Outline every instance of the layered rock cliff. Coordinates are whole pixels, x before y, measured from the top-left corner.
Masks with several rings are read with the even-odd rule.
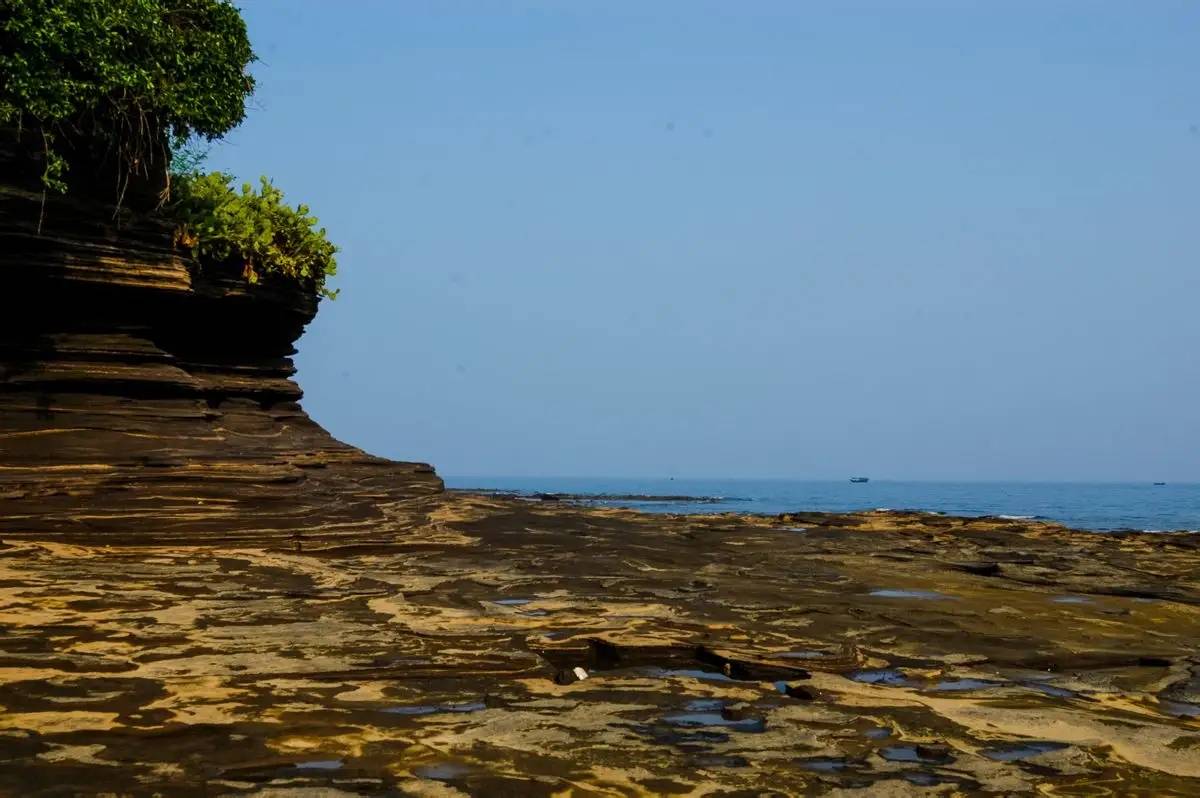
[[[173,248],[171,230],[160,222],[90,200],[42,199],[27,153],[6,137],[0,145],[0,274],[5,288],[0,303],[0,534],[43,533],[164,541],[180,530],[199,537],[293,536],[321,529],[357,529],[384,522],[388,503],[441,491],[441,482],[427,464],[388,461],[337,441],[303,412],[292,363],[293,345],[317,310],[315,297],[287,283],[248,286],[237,274],[202,268]]]

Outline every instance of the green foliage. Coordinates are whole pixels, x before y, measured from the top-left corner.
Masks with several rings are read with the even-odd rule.
[[[223,172],[176,174],[172,179],[174,202],[165,210],[178,225],[177,240],[203,263],[238,264],[249,282],[255,283],[264,277],[278,275],[292,279],[331,299],[337,294],[325,288],[326,278],[336,273],[336,247],[327,239],[325,228],[317,228],[318,221],[303,204],[293,208],[283,202],[283,193],[264,176],[258,192],[247,182],[238,193],[231,186],[233,178]]]
[[[161,211],[177,225],[177,242],[189,248],[202,264],[234,264],[251,283],[276,276],[289,279],[331,298],[324,281],[336,271],[335,248],[304,204],[294,208],[283,203],[283,193],[263,177],[259,191],[247,184],[235,192],[228,174],[199,172],[207,151],[203,142],[216,139],[241,122],[255,83],[247,70],[254,58],[240,11],[228,0],[0,0],[0,123],[37,133],[44,156],[42,182],[48,191],[67,192],[70,166],[115,158],[125,183],[133,174],[158,175],[150,166],[171,166],[162,196],[171,200]]]
[[[68,144],[116,155],[127,175],[147,168],[148,163],[161,157],[166,136],[179,143],[195,134],[212,141],[243,120],[246,100],[255,86],[246,68],[254,59],[240,12],[226,0],[0,0],[0,123],[41,131],[46,158],[44,183],[48,189],[64,191],[67,165],[57,145]]]

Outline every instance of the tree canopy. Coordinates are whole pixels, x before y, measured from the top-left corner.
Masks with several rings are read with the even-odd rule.
[[[157,214],[176,225],[176,243],[191,252],[200,267],[236,266],[251,284],[265,277],[288,279],[323,296],[332,297],[324,281],[336,271],[335,248],[306,205],[285,205],[282,192],[264,176],[259,192],[246,184],[240,193],[231,188],[232,176],[220,172],[202,173],[192,147],[196,139],[216,140],[241,122],[255,83],[247,69],[255,59],[240,11],[227,0],[0,0],[0,124],[38,135],[44,163],[43,191],[72,192],[72,170],[94,169],[98,163],[115,163],[117,182],[113,198],[119,206],[132,176],[162,179]]]
[[[255,58],[240,11],[225,0],[0,0],[0,122],[40,133],[47,163],[42,180],[49,189],[67,191],[71,161],[63,152],[98,152],[115,159],[125,177],[147,170],[149,163],[170,160],[164,148],[194,136],[216,139],[241,122],[255,82],[247,70]]]

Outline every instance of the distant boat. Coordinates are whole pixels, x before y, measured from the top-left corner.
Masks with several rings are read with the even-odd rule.
[[[1156,486],[1164,486],[1167,484],[1164,482],[1154,482],[1153,485]]]
[[[864,477],[858,476],[860,477],[851,477],[850,480],[851,483],[865,483],[869,482],[869,477]]]

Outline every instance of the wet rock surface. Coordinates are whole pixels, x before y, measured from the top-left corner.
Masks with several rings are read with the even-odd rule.
[[[1200,548],[1198,536],[1079,533],[1046,524],[889,513],[802,516],[807,535],[792,534],[797,517],[665,516],[457,494],[400,499],[375,530],[306,529],[302,551],[279,529],[225,542],[176,532],[170,542],[116,545],[42,533],[5,534],[0,563],[0,791],[11,793],[256,794],[308,787],[328,794],[499,795],[819,794],[858,789],[865,794],[1194,794],[1200,786],[1200,718],[1195,715]],[[1000,574],[971,573],[960,563],[1006,561]]]

